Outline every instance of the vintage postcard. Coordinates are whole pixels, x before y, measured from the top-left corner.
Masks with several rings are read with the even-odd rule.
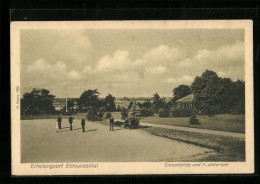
[[[253,96],[253,24],[251,20],[193,20],[187,21],[30,21],[11,22],[11,123],[12,175],[122,175],[155,174],[219,174],[254,173],[254,119]]]

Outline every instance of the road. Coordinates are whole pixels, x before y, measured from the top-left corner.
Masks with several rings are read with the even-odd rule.
[[[107,126],[96,123],[86,122],[86,132],[82,132],[79,119],[74,119],[73,130],[69,131],[69,124],[67,120],[63,120],[62,125],[63,129],[57,132],[55,129],[55,119],[46,119],[44,120],[21,120],[21,163],[31,163],[40,162],[44,163],[57,162],[132,162],[167,161],[182,161],[186,158],[191,158],[196,155],[203,154],[206,152],[211,152],[212,150],[205,148],[172,140],[165,138],[152,135],[140,129],[136,130],[132,130],[115,127],[115,131],[108,131],[109,127]]]
[[[140,125],[145,126],[150,126],[154,127],[170,129],[175,130],[179,130],[183,131],[192,132],[208,134],[224,136],[226,136],[241,139],[245,139],[245,134],[241,133],[229,132],[225,131],[221,131],[205,129],[194,128],[186,127],[176,126],[170,125],[166,125],[150,123],[146,123],[140,122]]]

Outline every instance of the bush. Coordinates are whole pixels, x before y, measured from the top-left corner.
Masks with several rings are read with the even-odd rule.
[[[192,114],[192,110],[188,108],[178,108],[173,110],[172,110],[170,114],[171,114],[172,117],[190,117]]]
[[[108,119],[111,117],[111,112],[106,112],[105,118]]]
[[[153,109],[149,108],[142,108],[140,112],[142,117],[144,117],[153,116],[154,114],[154,113]]]
[[[130,119],[129,123],[130,121],[130,125],[132,128],[136,128],[140,125],[138,124],[140,123],[138,119],[133,119],[135,118],[131,119]]]
[[[87,119],[90,121],[101,121],[103,118],[104,112],[103,111],[95,110],[90,110],[88,111],[87,112]]]
[[[122,108],[121,111],[121,119],[125,119],[127,116],[127,109],[126,108]]]
[[[190,124],[200,124],[198,119],[197,119],[195,114],[193,113],[192,112],[190,119]]]
[[[158,116],[161,117],[169,117],[170,115],[170,113],[168,109],[161,109],[160,111],[159,109]]]

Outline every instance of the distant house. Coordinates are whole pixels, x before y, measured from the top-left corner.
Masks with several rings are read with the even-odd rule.
[[[65,109],[66,108],[66,98],[55,98],[53,104],[54,107],[56,111],[61,111]],[[69,108],[68,106],[68,110],[69,109],[77,110],[78,109],[78,105],[77,100],[79,99],[75,98],[68,98],[67,100],[70,101],[74,102],[73,103],[73,106]]]
[[[57,98],[56,98],[53,103],[53,105],[56,111],[60,111],[65,108],[66,104],[66,103],[65,99]]]
[[[187,108],[194,109],[195,107],[194,103],[195,99],[193,94],[189,94],[191,95],[188,95],[176,101],[175,108]]]
[[[74,106],[72,107],[75,111],[76,110],[78,109],[78,105],[77,100],[74,100],[73,104],[74,102]]]

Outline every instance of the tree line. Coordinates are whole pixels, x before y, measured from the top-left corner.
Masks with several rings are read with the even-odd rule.
[[[24,94],[21,100],[21,113],[25,115],[46,114],[52,114],[57,112],[53,104],[55,96],[51,94],[49,90],[45,89],[38,89],[34,88],[31,92],[28,92]],[[115,101],[115,97],[114,97],[110,94],[107,95],[104,99],[100,99],[98,90],[96,89],[92,90],[90,89],[83,92],[77,101],[78,108],[76,112],[87,112],[91,110],[92,114],[96,114],[101,111],[104,112],[111,112],[116,110]],[[69,115],[70,114],[74,112],[73,108],[74,104],[72,100],[68,100],[67,106],[68,106]]]
[[[146,101],[143,104],[139,103],[139,107],[144,110],[143,115],[149,115],[153,114],[152,111],[162,117],[177,116],[190,116],[194,113],[204,114],[208,115],[221,114],[245,114],[245,81],[239,80],[233,81],[229,78],[223,78],[218,76],[215,71],[207,70],[200,76],[196,76],[193,81],[191,85],[185,85],[183,84],[178,86],[173,89],[173,96],[171,101],[167,101],[156,92],[153,96],[153,102]],[[179,108],[175,106],[178,100],[190,94],[193,94],[195,98],[193,104],[195,107],[194,109],[184,108]]]
[[[190,94],[193,94],[195,98],[194,104],[196,113],[206,114],[208,115],[228,113],[239,114],[245,114],[245,82],[241,80],[233,81],[229,78],[221,78],[213,71],[207,70],[200,76],[196,76],[191,85],[185,85],[183,84],[173,89],[173,96],[170,101],[159,95],[158,93],[155,93],[151,99],[145,99],[143,103],[138,102],[137,105],[139,106],[142,116],[151,116],[158,113],[158,115],[162,117],[177,116],[187,116],[191,113],[190,110],[184,109],[176,109],[175,105],[178,100]],[[77,100],[78,107],[77,112],[88,112],[90,118],[99,119],[105,112],[109,117],[109,113],[117,110],[115,103],[115,97],[109,94],[103,99],[99,99],[99,93],[97,89],[89,89],[84,91]],[[51,114],[56,112],[53,103],[55,96],[51,94],[49,90],[45,89],[33,89],[32,91],[24,94],[21,100],[21,114]],[[72,101],[68,101],[68,110],[73,109],[74,104]],[[125,108],[120,108],[120,111],[125,111]]]

